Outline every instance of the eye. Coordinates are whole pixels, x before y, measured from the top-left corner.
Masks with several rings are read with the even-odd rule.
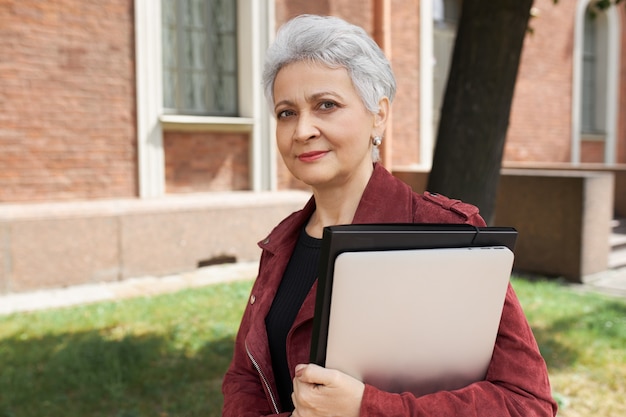
[[[278,119],[282,119],[291,116],[295,114],[295,112],[291,110],[280,110],[282,111],[278,111],[276,116],[277,118]]]
[[[320,103],[319,108],[322,110],[329,110],[333,109],[337,107],[337,105],[335,102],[331,101],[324,101]]]

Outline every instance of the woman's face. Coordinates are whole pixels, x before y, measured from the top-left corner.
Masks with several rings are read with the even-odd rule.
[[[383,134],[385,117],[368,112],[353,85],[346,68],[330,68],[320,64],[302,61],[288,64],[279,71],[274,81],[274,110],[277,122],[276,129],[277,145],[285,164],[293,175],[300,180],[318,190],[330,187],[342,187],[355,178],[369,178],[372,170],[371,137]]]

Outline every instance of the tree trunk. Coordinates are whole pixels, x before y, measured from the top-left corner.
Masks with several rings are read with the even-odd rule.
[[[533,0],[464,0],[442,109],[432,167],[428,183],[428,190],[477,205],[488,224],[492,224],[495,202],[510,111],[523,43],[526,33]]]

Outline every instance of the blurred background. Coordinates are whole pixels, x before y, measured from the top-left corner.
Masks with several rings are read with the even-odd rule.
[[[430,170],[446,163],[432,161],[438,139],[439,120],[456,112],[452,141],[470,143],[475,155],[489,155],[493,135],[503,148],[491,162],[470,162],[470,167],[491,165],[487,178],[476,180],[475,194],[487,196],[487,203],[450,191],[449,196],[477,203],[491,224],[517,227],[520,232],[516,269],[583,281],[587,276],[626,264],[614,234],[623,231],[626,214],[626,121],[620,115],[626,114],[626,8],[621,3],[601,10],[591,1],[527,0],[520,8],[471,0],[464,15],[463,0],[385,1],[120,0],[101,1],[65,0],[0,0],[0,243],[0,294],[92,282],[113,281],[146,274],[165,275],[225,261],[255,261],[259,254],[255,245],[284,215],[300,207],[309,193],[291,178],[274,150],[273,127],[260,84],[263,55],[277,27],[289,18],[302,13],[337,15],[365,28],[389,56],[399,84],[391,123],[382,146],[383,165],[421,192],[426,188]],[[505,96],[508,87],[478,78],[489,67],[492,74],[511,73],[510,101],[490,102],[479,97],[443,103],[448,79],[478,80],[477,92],[485,91],[492,97]],[[467,32],[462,47],[478,51],[483,68],[453,58],[456,34],[463,21],[483,24],[488,36]],[[485,131],[496,117],[505,121],[498,132]],[[515,27],[521,41],[516,47],[505,35]],[[499,188],[487,193],[487,181]],[[512,56],[520,65],[505,64]],[[457,178],[471,175],[467,168]]]

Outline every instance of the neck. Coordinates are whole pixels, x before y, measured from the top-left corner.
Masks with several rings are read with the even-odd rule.
[[[316,209],[305,229],[309,235],[321,239],[324,227],[341,224],[351,224],[353,219],[372,172],[370,171],[368,175],[353,179],[342,186],[325,189],[313,189],[313,193],[316,205]]]

